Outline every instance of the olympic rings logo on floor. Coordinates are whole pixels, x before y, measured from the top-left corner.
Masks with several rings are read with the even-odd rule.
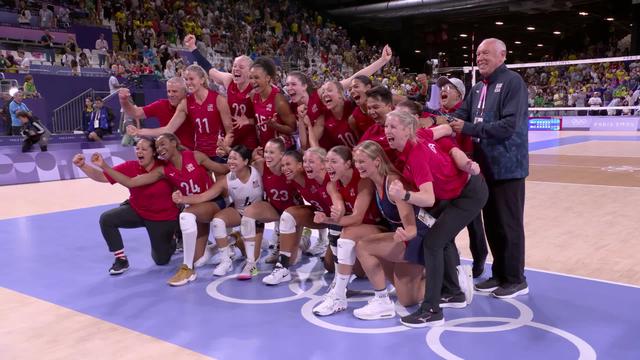
[[[596,352],[587,342],[577,336],[558,328],[533,321],[533,310],[523,303],[514,299],[494,300],[502,301],[512,305],[519,311],[519,316],[515,318],[495,317],[478,317],[460,318],[447,321],[441,326],[428,328],[425,341],[428,347],[438,355],[446,359],[462,359],[445,348],[440,340],[443,332],[485,333],[514,330],[524,326],[540,329],[557,335],[571,342],[577,349],[579,353],[579,359],[584,360],[596,359]],[[236,278],[236,274],[229,275],[218,279],[212,282],[207,286],[206,291],[211,297],[226,302],[242,304],[272,304],[293,301],[305,298],[310,299],[301,307],[301,314],[303,318],[312,324],[330,330],[349,333],[366,334],[381,334],[413,330],[402,325],[374,328],[357,328],[334,324],[326,321],[312,313],[312,309],[324,299],[316,293],[325,286],[322,277],[324,270],[306,273],[298,272],[296,277],[287,285],[294,295],[279,298],[267,299],[239,299],[222,294],[218,289],[225,281]],[[484,327],[466,326],[462,326],[463,324],[482,322],[501,323],[498,325]],[[358,302],[367,301],[370,297],[349,297],[348,302]],[[397,305],[396,310],[401,317],[408,313],[404,307]],[[300,284],[306,281],[311,281],[311,285],[307,290],[303,290]],[[488,296],[488,294],[476,293],[477,296]]]

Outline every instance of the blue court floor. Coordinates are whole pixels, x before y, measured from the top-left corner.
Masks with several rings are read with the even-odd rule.
[[[169,266],[153,266],[146,232],[142,229],[122,231],[132,269],[120,277],[111,277],[106,273],[112,261],[98,227],[99,214],[111,206],[102,206],[12,219],[0,221],[0,251],[3,255],[3,269],[0,273],[0,286],[68,308],[219,359],[336,359],[351,358],[374,359],[418,359],[443,357],[449,359],[639,359],[640,288],[530,270],[526,272],[531,293],[513,300],[500,300],[477,294],[466,309],[445,309],[447,323],[442,328],[406,329],[396,319],[368,322],[355,319],[350,311],[365,304],[369,287],[367,280],[355,280],[350,286],[358,295],[351,299],[348,311],[326,318],[316,318],[310,309],[319,302],[329,280],[315,258],[304,258],[291,285],[265,287],[260,280],[266,273],[248,282],[240,282],[230,277],[215,279],[210,265],[199,269],[197,281],[183,287],[172,288],[165,284],[181,262],[181,255],[175,255]],[[235,264],[237,272],[242,262],[237,260]],[[399,308],[400,314],[412,310]]]

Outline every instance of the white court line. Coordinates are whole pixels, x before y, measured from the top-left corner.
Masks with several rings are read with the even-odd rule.
[[[578,165],[574,165],[554,164],[550,164],[534,163],[530,163],[530,165],[537,166],[559,167],[563,167],[582,168],[589,168],[602,169],[602,166],[594,166]]]
[[[638,187],[630,186],[611,185],[595,184],[587,184],[575,183],[553,182],[546,181],[532,180],[527,180],[526,183],[548,184],[564,185],[583,186],[599,187],[616,188],[633,189]]]
[[[525,267],[525,270],[544,273],[561,276],[563,276],[580,279],[616,285],[633,288],[640,289],[640,286],[632,284],[623,283],[600,279],[593,278],[577,275],[568,274],[564,273],[545,270],[528,267]],[[471,262],[474,260],[462,257],[459,259]],[[492,264],[492,262],[487,261],[486,264]]]

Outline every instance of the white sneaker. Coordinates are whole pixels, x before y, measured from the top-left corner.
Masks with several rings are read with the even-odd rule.
[[[280,283],[285,282],[291,281],[292,278],[289,270],[283,267],[278,263],[270,274],[263,278],[262,282],[267,285],[276,285]]]
[[[213,256],[211,263],[213,265],[219,265],[225,256],[219,251],[217,252],[218,256]],[[231,244],[229,246],[229,256],[232,261],[236,259],[237,258],[236,251],[236,246]]]
[[[216,276],[223,276],[230,272],[233,268],[233,262],[231,258],[231,257],[221,254],[221,260],[212,273]]]
[[[458,278],[459,284],[461,289],[465,295],[467,305],[472,303],[474,292],[474,287],[472,269],[472,265],[460,265],[457,267],[458,273]]]
[[[365,320],[377,320],[391,318],[396,315],[394,302],[389,299],[389,297],[380,298],[374,296],[366,305],[353,311],[354,316],[360,319]]]
[[[212,257],[217,253],[217,246],[215,245],[211,245],[206,247],[204,252],[202,256],[196,261],[194,263],[194,268],[198,268],[203,266],[207,264]]]
[[[347,298],[339,298],[333,289],[324,296],[323,301],[313,309],[313,314],[320,316],[326,316],[334,314],[341,311],[346,310],[347,306]]]
[[[311,247],[304,253],[308,255],[309,256],[324,256],[327,250],[327,248],[329,244],[328,239],[321,237],[320,236],[317,240],[316,244]]]
[[[238,274],[237,279],[240,280],[249,280],[254,276],[258,275],[258,270],[256,266],[255,262],[247,261],[242,271]]]
[[[305,254],[310,247],[311,245],[311,238],[312,230],[308,228],[304,228],[300,239],[300,245],[299,247]]]

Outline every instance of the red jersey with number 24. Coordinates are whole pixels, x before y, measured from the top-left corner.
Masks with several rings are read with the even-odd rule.
[[[188,150],[181,151],[182,159],[182,168],[178,169],[169,161],[164,167],[164,174],[167,179],[172,185],[180,190],[184,196],[201,193],[209,189],[213,184],[213,179],[206,169],[200,165],[198,163],[193,152]]]

